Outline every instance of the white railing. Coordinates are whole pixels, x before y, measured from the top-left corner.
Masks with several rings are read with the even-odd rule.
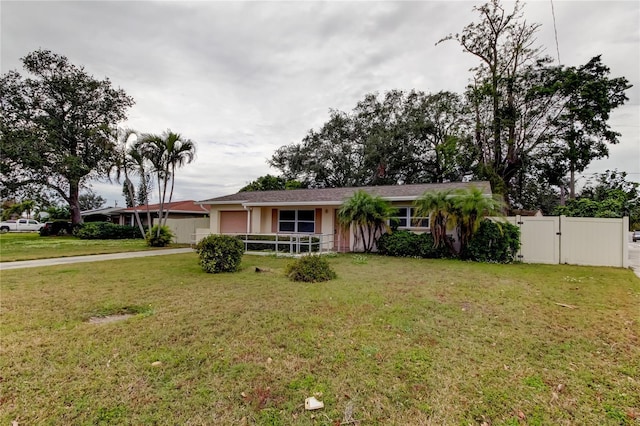
[[[306,253],[316,253],[320,254],[332,251],[334,246],[334,238],[333,234],[284,233],[226,233],[222,235],[232,236],[240,239],[244,244],[245,252],[273,252],[277,254],[285,254],[292,255]],[[205,235],[194,234],[192,240],[194,244]]]

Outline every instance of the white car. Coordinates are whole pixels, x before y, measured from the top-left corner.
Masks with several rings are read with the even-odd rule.
[[[35,232],[39,231],[45,225],[36,220],[28,219],[19,219],[17,220],[9,220],[0,222],[0,232],[4,233],[7,232]]]

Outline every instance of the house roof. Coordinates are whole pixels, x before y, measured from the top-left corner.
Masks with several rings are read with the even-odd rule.
[[[165,212],[167,209],[170,213],[209,214],[208,210],[201,205],[197,204],[195,200],[185,200],[183,201],[174,201],[170,203],[166,203],[164,206]],[[143,205],[139,206],[122,209],[122,213],[132,213],[136,210],[139,212],[147,211],[147,205]],[[149,211],[154,212],[159,212],[160,203],[155,204],[149,204],[148,207]]]
[[[491,189],[488,181],[477,181],[475,182],[461,182],[381,186],[355,187],[331,188],[304,189],[269,191],[239,192],[235,194],[203,200],[197,203],[202,204],[212,205],[223,204],[241,204],[245,206],[278,205],[339,205],[346,199],[350,197],[358,190],[362,190],[372,195],[381,197],[391,201],[413,201],[427,191],[435,191],[459,189],[466,189],[474,186],[487,194],[491,195]]]
[[[105,215],[117,214],[121,212],[125,208],[121,207],[103,207],[103,208],[88,210],[81,211],[81,216],[96,215],[100,214]]]

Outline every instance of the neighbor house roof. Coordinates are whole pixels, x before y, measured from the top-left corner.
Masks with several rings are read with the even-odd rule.
[[[210,205],[227,204],[241,204],[245,206],[278,205],[339,205],[346,199],[350,197],[358,190],[362,190],[372,195],[381,197],[391,201],[413,201],[427,191],[436,191],[462,189],[473,187],[480,189],[484,193],[490,195],[491,191],[489,182],[485,181],[476,182],[461,182],[381,186],[330,188],[304,189],[269,191],[240,192],[235,194],[203,200],[197,203]]]
[[[124,210],[124,208],[122,207],[105,207],[101,208],[81,211],[81,216],[96,215],[100,214],[104,215],[108,215],[117,214]]]
[[[175,213],[208,214],[208,210],[202,207],[202,205],[198,204],[193,200],[186,200],[184,201],[174,201],[170,203],[166,203],[164,206],[165,211]],[[142,205],[140,206],[127,208],[122,210],[123,213],[133,213],[136,209],[138,212],[147,211],[147,205]],[[155,204],[149,204],[148,207],[149,211],[154,212],[158,212],[160,207],[159,203]]]

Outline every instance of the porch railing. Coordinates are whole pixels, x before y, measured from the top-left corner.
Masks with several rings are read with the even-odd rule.
[[[287,233],[226,233],[222,235],[232,236],[240,239],[243,243],[247,252],[273,252],[277,254],[285,254],[292,255],[306,253],[316,253],[320,254],[332,251],[334,247],[334,234]],[[194,243],[204,235],[194,235]]]

